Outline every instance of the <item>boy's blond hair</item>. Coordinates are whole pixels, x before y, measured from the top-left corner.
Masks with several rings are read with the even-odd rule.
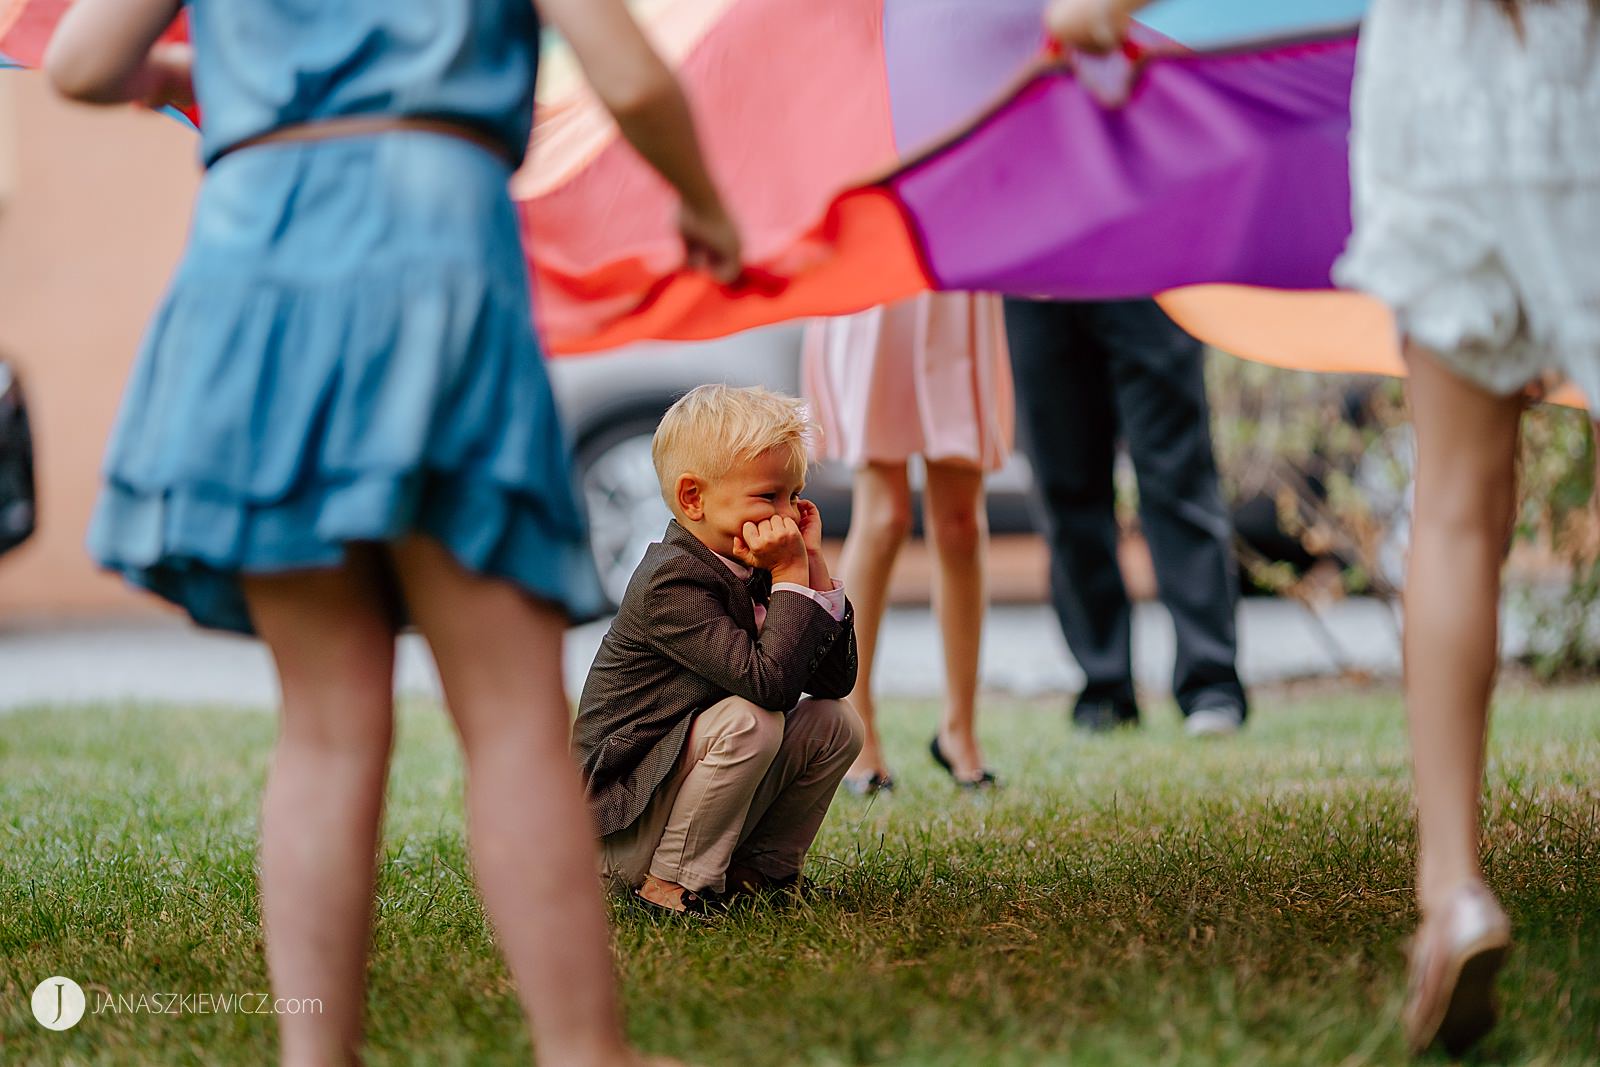
[[[687,473],[707,481],[718,480],[736,466],[776,448],[789,451],[790,470],[802,474],[808,466],[809,448],[816,434],[804,401],[759,387],[735,387],[720,383],[698,386],[676,401],[663,417],[652,439],[652,458],[665,501],[676,515],[675,486],[680,476]]]

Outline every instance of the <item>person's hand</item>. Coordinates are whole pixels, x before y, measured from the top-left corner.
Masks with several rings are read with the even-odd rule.
[[[774,582],[790,582],[803,585],[809,580],[809,566],[805,541],[795,520],[782,516],[773,516],[759,523],[747,522],[743,525],[742,535],[734,538],[734,556],[746,565],[770,571]]]
[[[822,522],[819,509],[813,502],[802,498],[798,503],[798,525],[808,554],[813,555],[820,553],[822,548]]]
[[[159,42],[151,48],[145,62],[143,78],[147,79],[139,101],[153,109],[170,106],[183,110],[193,107],[195,102],[192,80],[193,49],[190,44],[182,42]]]
[[[1103,54],[1116,50],[1127,36],[1130,20],[1129,10],[1132,5],[1123,0],[1052,0],[1045,17],[1047,33],[1063,46],[1095,54]]]
[[[703,270],[723,285],[733,285],[743,274],[742,245],[737,225],[719,201],[709,207],[695,208],[685,201],[680,208],[678,226],[686,251],[686,266],[692,270]]]
[[[823,527],[819,508],[812,502],[801,498],[798,502],[799,517],[798,523],[806,549],[809,569],[808,581],[811,588],[823,592],[831,592],[834,588],[833,580],[822,550]]]

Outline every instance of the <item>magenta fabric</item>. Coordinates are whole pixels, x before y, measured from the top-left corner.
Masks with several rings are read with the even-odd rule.
[[[1356,50],[1354,35],[1248,53],[1169,57],[1145,67],[1127,103],[1105,103],[1068,70],[1041,77],[960,141],[896,174],[888,183],[909,209],[938,289],[1006,292],[1072,299],[1110,299],[1140,296],[1188,284],[1222,282],[1282,288],[1328,288],[1331,268],[1350,231],[1348,162],[1349,102]]]

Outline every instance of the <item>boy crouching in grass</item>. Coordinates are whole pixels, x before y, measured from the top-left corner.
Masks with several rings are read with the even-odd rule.
[[[761,389],[708,385],[689,392],[665,414],[653,439],[653,461],[673,519],[636,570],[584,685],[572,742],[585,776],[589,806],[602,836],[603,874],[658,907],[675,912],[702,912],[737,893],[799,888],[800,869],[841,780],[862,745],[862,725],[844,698],[856,684],[857,660],[851,607],[823,560],[819,509],[802,497],[811,429],[800,401]]]

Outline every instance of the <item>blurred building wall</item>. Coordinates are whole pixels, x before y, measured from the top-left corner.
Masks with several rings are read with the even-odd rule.
[[[179,253],[199,175],[194,132],[173,120],[131,108],[102,109],[68,105],[54,98],[38,74],[0,71],[0,354],[18,367],[27,394],[34,433],[40,506],[38,531],[27,544],[0,559],[0,620],[143,613],[159,610],[152,599],[127,591],[119,580],[98,573],[83,549],[101,454],[140,334]]]

